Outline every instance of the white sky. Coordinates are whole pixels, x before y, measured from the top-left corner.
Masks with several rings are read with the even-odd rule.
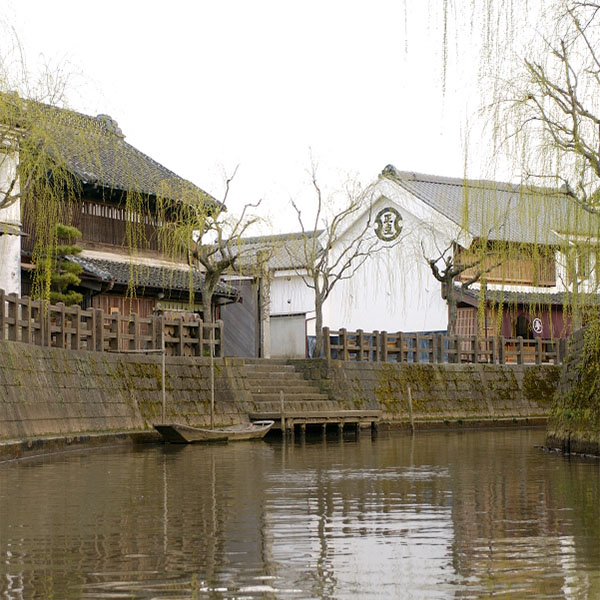
[[[314,199],[307,174],[311,153],[318,164],[318,177],[325,188],[334,189],[349,175],[368,185],[389,162],[400,169],[458,177],[464,175],[464,124],[478,105],[473,72],[479,57],[459,70],[450,63],[445,97],[441,93],[442,49],[441,20],[431,8],[442,0],[391,0],[305,0],[301,2],[278,0],[172,0],[168,2],[145,0],[0,0],[0,19],[15,30],[32,66],[42,55],[48,62],[69,62],[67,69],[76,73],[69,106],[88,114],[107,113],[117,120],[129,142],[159,162],[221,199],[225,174],[240,166],[228,200],[231,211],[262,198],[261,214],[270,217],[273,232],[298,229],[288,201],[293,197],[309,211]],[[481,175],[470,167],[469,176]]]

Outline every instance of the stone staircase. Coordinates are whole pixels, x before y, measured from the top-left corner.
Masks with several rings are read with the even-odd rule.
[[[327,411],[340,410],[339,402],[330,400],[326,394],[320,392],[315,383],[306,379],[284,360],[245,359],[245,367],[247,388],[253,397],[248,409],[250,413],[280,413],[281,409],[280,391],[284,391],[284,405],[286,413],[298,413],[310,411]]]

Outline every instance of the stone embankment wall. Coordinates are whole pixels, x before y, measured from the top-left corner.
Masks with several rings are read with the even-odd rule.
[[[0,342],[0,443],[9,440],[30,440],[46,436],[77,436],[81,434],[152,431],[152,423],[160,422],[162,414],[161,359],[156,355],[114,354],[42,348],[14,342]],[[500,422],[508,420],[533,421],[547,416],[560,374],[559,367],[543,366],[458,365],[370,363],[305,360],[290,362],[342,409],[381,409],[384,422],[395,424],[409,422],[408,390],[410,386],[414,420],[421,423]],[[209,358],[166,357],[166,420],[206,426],[210,418],[210,373]],[[232,424],[247,421],[247,411],[252,405],[252,397],[243,359],[215,359],[215,424]]]
[[[68,435],[80,432],[103,432],[151,429],[162,418],[161,357],[156,355],[98,353],[45,348],[13,342],[0,342],[0,440],[32,438],[50,435]],[[166,357],[166,418],[194,425],[208,424],[210,412],[210,362],[205,358]],[[244,362],[239,359],[215,359],[215,410],[221,424],[239,423],[247,419],[243,400],[249,398],[241,372]]]
[[[409,422],[409,387],[411,393],[413,418],[416,424],[476,422],[499,423],[513,420],[537,422],[548,417],[560,375],[560,367],[551,365],[472,365],[351,362],[301,360],[293,362],[298,369],[303,371],[306,378],[313,379],[330,398],[345,402],[346,407],[352,409],[382,409],[382,421],[390,423]]]
[[[577,331],[572,337],[568,356],[563,368],[560,381],[548,424],[546,445],[566,452],[588,454],[600,456],[600,321],[594,320],[585,329]]]

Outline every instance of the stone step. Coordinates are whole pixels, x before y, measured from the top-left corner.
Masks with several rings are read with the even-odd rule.
[[[341,410],[338,402],[329,400],[311,401],[302,401],[298,400],[294,401],[285,402],[284,407],[284,412],[293,413],[312,412],[319,411],[328,412]],[[250,412],[263,413],[281,413],[281,406],[279,401],[275,402],[262,401],[249,403]]]
[[[281,379],[294,379],[297,381],[307,381],[301,374],[294,371],[290,373],[286,373],[279,371],[266,371],[262,373],[255,373],[246,371],[246,379],[250,379],[254,380],[259,379],[274,379],[272,378]]]
[[[244,358],[244,365],[280,365],[293,366],[288,364],[288,359],[284,358],[272,358],[268,359],[260,358]]]
[[[284,402],[302,401],[302,402],[325,401],[329,401],[327,395],[316,392],[310,393],[302,393],[298,394],[288,393],[284,392]],[[260,394],[252,394],[253,400],[263,402],[280,402],[280,393],[262,393]]]
[[[300,374],[293,370],[291,371],[273,368],[268,370],[267,369],[255,370],[246,368],[245,372],[248,379],[257,379],[269,377],[289,378],[298,379],[304,379]]]
[[[282,389],[286,394],[291,393],[295,394],[308,393],[310,394],[319,393],[319,390],[315,387],[305,383],[300,382],[278,381],[272,381],[270,380],[266,382],[248,382],[247,388],[252,394],[279,393]]]

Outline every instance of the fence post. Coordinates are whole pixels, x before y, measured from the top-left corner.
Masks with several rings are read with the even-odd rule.
[[[522,336],[517,337],[518,344],[517,363],[519,364],[523,364],[523,340]]]
[[[93,324],[94,330],[94,340],[93,347],[95,351],[100,352],[104,352],[104,312],[102,308],[97,308],[93,310],[94,316],[94,320]]]
[[[204,353],[204,323],[203,319],[199,319],[198,322],[198,335],[199,339],[198,343],[199,347],[199,355],[201,356],[205,356]]]
[[[152,315],[152,349],[162,349],[162,338],[164,326],[163,327],[164,315]]]
[[[133,344],[133,349],[138,350],[141,348],[141,343],[140,326],[139,319],[137,313],[132,313],[131,317],[133,325],[133,331],[134,339],[132,340]],[[130,322],[130,329],[131,327],[131,320]]]
[[[14,292],[8,295],[8,320],[13,322],[8,322],[8,340],[13,341],[17,341],[17,296]]]
[[[75,328],[74,338],[71,338],[71,348],[77,350],[81,349],[81,308],[78,304],[74,308],[75,313],[74,317],[75,323],[74,322]]]
[[[476,365],[479,361],[479,344],[477,336],[472,336],[472,362]]]
[[[397,362],[408,362],[408,350],[406,353],[406,359],[405,361],[404,340],[404,335],[401,331],[397,333],[396,343],[399,347],[400,355],[400,360]]]
[[[218,356],[220,357],[224,357],[224,346],[223,342],[224,328],[224,323],[222,320],[218,320],[217,323],[218,328],[219,332],[219,351]]]
[[[6,330],[6,306],[5,293],[3,289],[0,289],[0,340],[4,341],[6,333],[5,328]]]
[[[432,362],[437,363],[442,363],[441,356],[442,351],[441,348],[442,342],[441,338],[441,334],[432,334],[432,344],[434,353],[432,356]]]
[[[111,322],[111,332],[115,335],[110,340],[109,344],[109,348],[114,351],[119,351],[121,348],[121,323],[120,312],[110,314]]]
[[[380,352],[381,348],[380,343],[380,334],[378,330],[374,330],[372,339],[373,341],[372,353],[373,352],[372,356],[372,360],[376,362],[380,362]],[[371,359],[371,356],[368,357]]]
[[[506,346],[505,337],[501,335],[498,339],[498,348],[499,364],[506,364]]]
[[[65,321],[66,317],[65,310],[65,306],[63,302],[57,303],[57,307],[60,317],[60,329],[58,333],[58,343],[57,347],[62,348],[66,348],[66,325]]]
[[[339,329],[339,337],[341,342],[342,348],[342,360],[347,361],[349,358],[348,344],[346,328]]]
[[[323,327],[322,330],[324,355],[327,362],[331,361],[331,348],[330,331],[329,327]],[[312,357],[315,358],[320,358],[318,357]]]
[[[381,361],[386,362],[388,358],[388,335],[387,331],[384,330],[381,334]]]
[[[42,300],[44,316],[43,318],[44,322],[44,345],[48,347],[52,347],[52,333],[51,329],[52,325],[52,306],[49,302]]]
[[[32,301],[30,297],[23,298],[24,302],[22,309],[23,313],[22,315],[22,319],[25,324],[24,326],[25,330],[25,337],[22,332],[21,341],[22,341],[31,345],[33,336],[32,327]]]
[[[184,356],[184,339],[183,322],[183,318],[180,316],[176,318],[176,329],[178,333],[177,352],[177,356]],[[212,327],[212,324],[208,323],[209,329]],[[212,355],[214,357],[214,349]],[[209,338],[210,340],[210,333]]]
[[[363,359],[364,334],[362,329],[358,329],[357,332],[358,349],[357,358],[358,361],[362,361]]]
[[[32,335],[32,343],[41,346],[44,344],[44,335],[43,305],[41,300],[36,300],[32,302],[32,326],[33,330]],[[0,335],[0,340],[4,337]]]
[[[543,350],[542,345],[542,340],[539,336],[537,339],[536,337],[536,364],[540,365],[543,361],[542,350]]]

